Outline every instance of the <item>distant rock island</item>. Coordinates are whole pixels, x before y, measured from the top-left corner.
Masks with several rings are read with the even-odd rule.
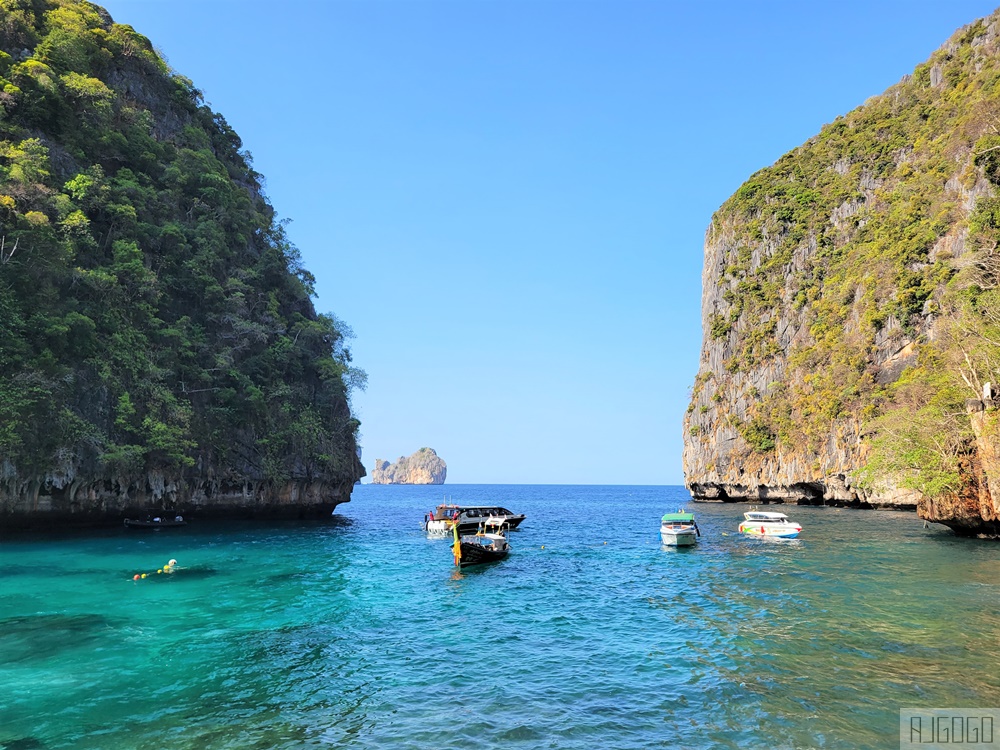
[[[391,464],[385,459],[376,459],[372,474],[372,484],[443,484],[446,478],[447,470],[446,464],[432,448],[424,447],[407,457],[400,457],[396,463]]]

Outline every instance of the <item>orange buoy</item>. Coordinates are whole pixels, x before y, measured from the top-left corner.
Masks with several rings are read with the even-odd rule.
[[[140,579],[140,575],[136,573],[132,579],[136,581]]]

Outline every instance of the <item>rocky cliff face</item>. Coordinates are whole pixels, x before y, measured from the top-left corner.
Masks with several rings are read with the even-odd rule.
[[[997,15],[964,27],[924,64],[885,93],[825,127],[816,137],[750,178],[716,213],[706,234],[702,305],[703,337],[700,367],[684,423],[686,484],[696,500],[823,503],[870,507],[919,508],[923,517],[948,524],[961,533],[989,533],[997,528],[997,493],[1000,481],[995,402],[984,398],[952,432],[959,437],[913,455],[942,461],[933,481],[899,461],[895,471],[874,478],[865,472],[888,441],[885,416],[912,408],[914,417],[928,412],[939,395],[998,378],[994,356],[962,357],[964,339],[997,322],[983,291],[995,288],[1000,277],[993,262],[1000,238],[996,199],[999,171],[991,161],[1000,127],[1000,100],[994,82],[1000,74]],[[908,407],[904,395],[917,391],[914,382],[927,386]]]
[[[730,329],[720,336],[712,333],[712,321],[732,314],[745,279],[726,272],[735,256],[746,253],[747,244],[740,223],[718,217],[706,237],[702,311],[704,332],[701,364],[692,400],[684,420],[685,439],[683,461],[686,483],[695,500],[849,505],[863,507],[915,508],[920,496],[916,491],[901,489],[872,493],[855,486],[851,474],[864,464],[863,422],[860,416],[846,415],[833,419],[819,437],[779,440],[771,424],[760,421],[766,395],[787,389],[791,380],[801,388],[808,374],[796,369],[789,373],[789,354],[808,345],[813,318],[808,310],[794,305],[795,287],[781,289],[777,303],[755,320],[738,314]],[[905,334],[896,320],[890,320],[884,330],[868,341],[870,358],[866,365],[875,378],[891,383],[915,357],[913,342],[918,333]],[[763,330],[775,352],[761,361],[742,367],[735,364],[745,345]],[[814,240],[801,244],[785,268],[790,279],[805,272],[816,249]],[[776,253],[778,240],[755,244],[748,257],[747,270],[750,275]],[[845,329],[847,336],[861,338],[856,318]]]
[[[986,383],[981,400],[971,399],[966,403],[974,438],[973,449],[962,457],[963,486],[956,492],[949,492],[937,497],[923,497],[918,507],[918,515],[927,520],[946,523],[960,535],[973,536],[1000,537],[1000,399],[990,383]]]
[[[346,326],[313,307],[313,279],[283,232],[237,133],[206,105],[192,82],[170,70],[145,37],[114,21],[103,8],[78,0],[38,0],[3,5],[0,22],[0,528],[88,523],[120,523],[122,517],[160,508],[205,516],[323,516],[349,497],[355,481],[364,474],[356,449],[358,422],[350,413],[350,388],[364,374],[352,367]]]
[[[373,484],[443,484],[446,478],[447,470],[446,463],[439,457],[433,449],[424,447],[408,457],[400,457],[396,463],[391,464],[387,461],[382,459],[376,459],[371,477]]]
[[[40,476],[24,477],[14,474],[7,463],[0,465],[0,529],[49,528],[60,526],[97,526],[121,523],[124,518],[141,518],[149,513],[163,510],[184,515],[190,519],[327,519],[338,505],[350,501],[355,477],[364,476],[364,469],[359,465],[348,469],[339,477],[300,466],[296,475],[283,482],[276,482],[257,467],[246,465],[236,468],[208,460],[190,470],[174,471],[151,470],[144,477],[122,476],[109,479],[97,477],[80,470],[79,462],[71,458],[66,464]]]

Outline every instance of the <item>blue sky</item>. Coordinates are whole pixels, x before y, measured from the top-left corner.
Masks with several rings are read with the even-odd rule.
[[[431,446],[448,462],[448,483],[681,484],[682,418],[699,361],[702,241],[713,212],[746,178],[913,70],[961,26],[993,11],[990,2],[653,2],[645,0],[312,0],[107,0],[112,17],[149,37],[176,71],[190,78],[243,138],[278,215],[292,220],[288,233],[317,279],[317,310],[333,313],[355,329],[354,362],[369,373],[368,389],[352,397],[360,419],[365,466]]]

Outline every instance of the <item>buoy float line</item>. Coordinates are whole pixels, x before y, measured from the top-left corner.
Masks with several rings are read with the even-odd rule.
[[[156,570],[156,574],[173,573],[177,564],[177,559],[170,559],[166,565],[161,568]],[[143,573],[139,574],[135,574],[132,578],[133,581],[137,581],[144,579],[153,574],[154,573]]]

